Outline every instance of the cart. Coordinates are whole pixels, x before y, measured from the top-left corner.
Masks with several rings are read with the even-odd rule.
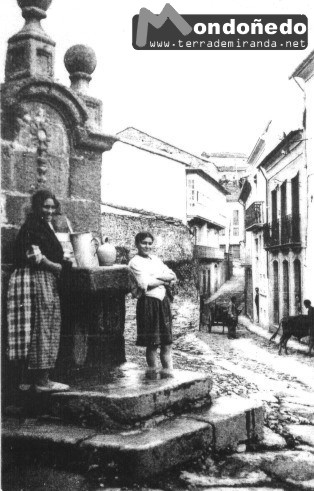
[[[218,304],[215,302],[209,302],[204,296],[200,296],[200,330],[205,331],[210,333],[213,325],[221,325],[223,328],[223,334],[227,325],[228,315],[228,307],[222,304]]]

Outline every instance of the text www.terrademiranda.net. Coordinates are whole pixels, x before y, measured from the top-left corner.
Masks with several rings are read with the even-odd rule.
[[[302,49],[306,48],[307,44],[303,39],[299,40],[287,40],[278,42],[278,41],[272,39],[256,40],[244,40],[239,38],[234,41],[230,40],[227,41],[218,39],[214,41],[196,40],[191,41],[189,40],[177,40],[176,42],[166,41],[149,41],[150,48],[161,49],[216,49],[258,49]]]

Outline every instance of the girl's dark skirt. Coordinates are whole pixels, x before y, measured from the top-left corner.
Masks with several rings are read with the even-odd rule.
[[[162,301],[152,297],[143,296],[138,300],[136,309],[137,327],[137,337],[136,346],[142,346],[149,347],[161,345],[168,345],[172,344],[172,318],[170,302],[167,294]]]

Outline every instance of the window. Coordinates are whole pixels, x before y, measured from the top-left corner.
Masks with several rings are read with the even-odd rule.
[[[286,216],[287,214],[287,181],[283,181],[285,182],[281,185],[281,216],[282,218]]]
[[[239,224],[239,211],[237,210],[233,210],[233,225],[234,225],[238,226]]]
[[[292,215],[297,216],[299,215],[299,207],[300,209],[299,201],[299,174],[297,174],[291,181],[291,193],[292,211]]]
[[[195,206],[195,184],[194,179],[188,179],[188,202],[190,206]]]
[[[221,229],[219,232],[219,235],[224,236],[225,236],[225,229]]]
[[[236,244],[231,244],[229,248],[229,253],[230,251],[234,258],[240,258],[240,245]]]
[[[272,221],[274,224],[277,220],[277,191],[276,189],[271,192],[272,210]]]
[[[233,236],[239,236],[239,228],[233,228]]]

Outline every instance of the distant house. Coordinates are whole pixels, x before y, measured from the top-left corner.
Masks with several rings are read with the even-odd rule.
[[[198,283],[203,293],[208,294],[218,288],[225,279],[223,264],[225,252],[219,249],[219,231],[225,228],[227,223],[226,210],[226,197],[229,193],[218,181],[219,174],[215,164],[180,149],[134,128],[128,128],[118,133],[119,140],[104,159],[102,181],[103,223],[107,224],[105,228],[109,233],[109,215],[124,216],[123,220],[119,218],[114,221],[119,221],[119,237],[115,238],[120,244],[124,236],[130,238],[130,230],[140,227],[140,223],[150,223],[139,218],[148,214],[157,217],[159,223],[164,222],[162,229],[154,225],[158,243],[168,241],[168,252],[163,248],[162,255],[167,258],[176,251],[176,259],[180,254],[180,248],[183,244],[181,259],[188,259],[187,237],[194,248],[193,255],[198,264],[199,274]],[[184,238],[178,227],[179,220],[186,231]],[[168,223],[168,238],[166,228]],[[112,230],[113,238],[116,233]],[[172,221],[176,222],[175,228]]]
[[[219,248],[219,232],[225,229],[227,224],[226,207],[226,197],[228,193],[219,183],[212,178],[203,170],[199,168],[197,169],[187,169],[187,219],[189,226],[193,229],[195,249],[194,247],[194,254],[200,265],[199,270],[199,282],[201,294],[208,295],[216,291],[226,279],[222,262],[225,260],[225,252]]]
[[[102,188],[102,201],[113,205],[130,207],[177,218],[186,224],[186,180],[185,169],[190,166],[189,162],[181,156],[179,151],[173,147],[154,138],[134,128],[129,128],[117,134],[120,140],[112,150],[105,157],[103,161]]]
[[[243,207],[238,200],[242,181],[247,172],[247,156],[239,153],[210,153],[203,152],[202,156],[214,163],[217,169],[219,182],[229,193],[227,197],[227,206],[226,211],[227,219],[226,228],[221,230],[219,242],[221,249],[232,254],[235,259],[239,259],[243,252],[244,234],[244,214]]]

